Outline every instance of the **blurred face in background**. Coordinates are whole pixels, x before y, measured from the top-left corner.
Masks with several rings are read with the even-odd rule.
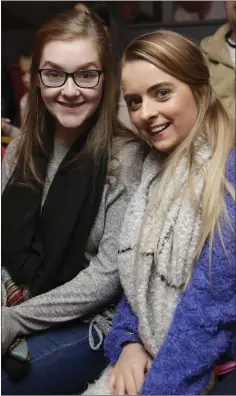
[[[118,2],[120,9],[123,20],[128,23],[132,23],[135,19],[139,11],[139,5],[137,1],[120,1],[122,2]]]
[[[89,10],[87,6],[82,2],[79,2],[74,5],[74,9],[76,9],[76,10],[81,12],[85,12],[89,13]]]
[[[21,56],[20,55],[19,62],[19,67],[21,72],[22,80],[27,91],[29,90],[30,80],[30,71],[32,59],[31,57]]]

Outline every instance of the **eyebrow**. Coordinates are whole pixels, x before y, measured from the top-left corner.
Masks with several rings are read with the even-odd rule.
[[[162,88],[163,86],[168,88],[173,87],[173,83],[167,81],[163,81],[163,82],[158,83],[148,88],[147,92],[149,93],[153,91],[154,90]]]
[[[45,61],[42,67],[43,67],[43,68],[47,66],[57,69],[64,70],[64,69],[65,68],[60,65],[51,61]],[[88,62],[81,65],[81,66],[76,69],[77,70],[81,70],[91,67],[91,66],[97,68],[97,67],[94,62]]]
[[[170,88],[174,86],[173,83],[165,81],[155,84],[148,88],[147,93],[150,93],[154,90],[159,89],[163,87],[165,87]],[[124,97],[125,101],[127,102],[131,100],[132,99],[139,99],[140,97],[140,95],[130,93],[132,94],[126,94]]]
[[[140,99],[140,95],[136,94],[126,94],[125,96],[124,94],[124,99],[126,102],[127,103],[128,103],[132,100],[137,99],[135,100],[139,99],[138,100]]]

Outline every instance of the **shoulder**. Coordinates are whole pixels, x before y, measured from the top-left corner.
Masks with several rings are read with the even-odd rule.
[[[7,183],[13,172],[16,165],[17,159],[17,149],[19,144],[20,138],[19,136],[11,141],[6,150],[4,156],[2,163],[2,191],[3,191]]]
[[[142,146],[142,143],[134,138],[125,140],[119,137],[120,138],[114,138],[113,145],[113,154],[111,162],[111,168],[116,169],[115,173],[116,181],[120,184],[124,184],[126,185],[135,181],[136,180],[140,180],[142,169],[143,164],[145,156],[144,150]]]
[[[136,140],[132,140],[124,144],[124,145],[121,150],[117,153],[117,158],[120,164],[123,164],[123,166],[128,166],[132,164],[138,164],[143,162],[144,155],[144,151],[143,150],[140,142]]]
[[[200,45],[203,51],[207,52],[209,51],[211,46],[215,41],[219,43],[220,38],[221,39],[224,39],[225,34],[229,31],[229,27],[228,24],[225,24],[219,28],[213,35],[205,37],[205,38],[201,40]]]

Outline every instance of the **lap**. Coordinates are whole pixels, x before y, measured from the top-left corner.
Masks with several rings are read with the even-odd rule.
[[[101,395],[111,396],[114,394],[113,393],[109,387],[108,382],[108,380],[112,371],[112,367],[113,366],[109,365],[102,374],[100,378],[94,383],[90,385],[89,385],[88,389],[84,392],[82,396],[103,396]]]
[[[106,366],[107,362],[104,356],[103,347],[97,351],[93,351],[89,345],[89,324],[82,323],[78,321],[70,322],[61,326],[28,336],[27,340],[30,356],[30,368],[26,378],[17,383],[12,382],[9,378],[6,372],[2,371],[2,394],[69,394],[83,391],[86,384],[98,377],[101,372]],[[94,336],[96,339],[96,333],[94,332]]]

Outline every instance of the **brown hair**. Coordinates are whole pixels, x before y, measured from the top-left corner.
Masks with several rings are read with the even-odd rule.
[[[57,15],[51,20],[42,26],[36,36],[32,59],[30,88],[28,96],[28,101],[25,119],[22,128],[22,137],[18,147],[18,161],[13,181],[20,181],[28,184],[32,178],[42,182],[35,161],[35,153],[42,153],[42,155],[48,155],[46,148],[48,140],[52,139],[54,128],[54,120],[47,110],[42,100],[40,90],[37,85],[38,77],[38,69],[43,50],[47,43],[55,40],[68,41],[77,39],[83,37],[93,40],[97,49],[100,59],[104,74],[103,91],[103,95],[99,106],[95,114],[91,117],[92,125],[83,153],[92,156],[97,164],[102,153],[107,151],[110,159],[111,143],[112,135],[115,127],[116,111],[116,85],[114,79],[112,60],[108,38],[101,23],[94,15],[88,14],[73,9]]]

